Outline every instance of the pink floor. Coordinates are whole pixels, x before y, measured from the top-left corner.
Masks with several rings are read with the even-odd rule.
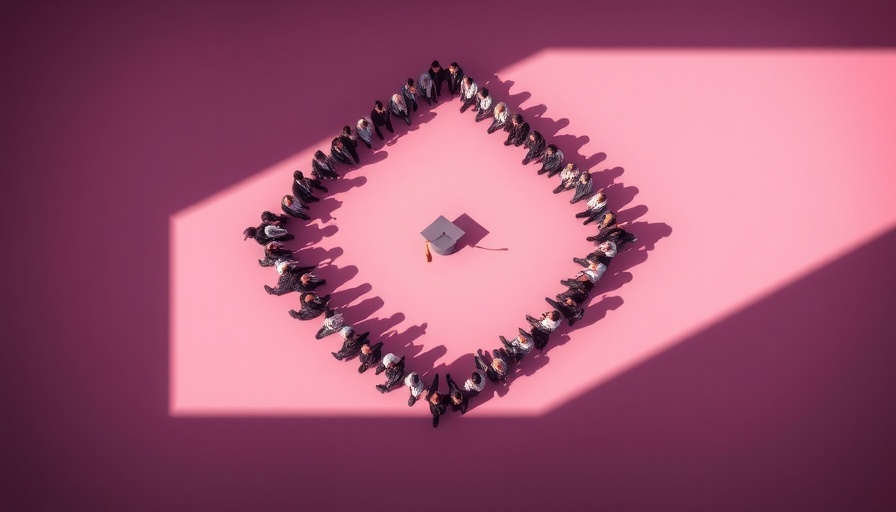
[[[491,386],[467,417],[543,414],[695,332],[770,293],[895,225],[896,209],[886,193],[896,162],[896,148],[886,142],[896,129],[896,97],[863,93],[896,89],[896,56],[890,51],[544,51],[506,69],[465,69],[561,148],[569,160],[592,170],[621,221],[629,222],[641,241],[619,256],[599,284],[582,323],[560,329],[545,354],[526,360],[508,386]],[[301,262],[319,263],[334,305],[344,307],[346,320],[407,359],[408,368],[426,375],[451,372],[457,381],[473,370],[472,352],[499,346],[498,335],[510,336],[525,325],[524,315],[547,311],[543,297],[563,291],[558,282],[580,269],[570,258],[588,253],[591,244],[583,239],[594,231],[572,217],[582,207],[550,192],[556,181],[535,175],[536,165],[521,166],[522,149],[502,146],[501,134],[486,135],[486,123],[473,123],[473,113],[459,114],[457,100],[418,112],[410,130],[399,121],[395,137],[372,153],[361,147],[362,167],[348,171],[323,202],[312,204],[313,222],[293,230]],[[318,343],[312,338],[321,321],[298,322],[285,313],[297,306],[298,296],[267,297],[261,286],[277,282],[274,269],[257,267],[260,247],[238,235],[265,209],[276,210],[296,168],[308,172],[311,155],[325,140],[176,215],[172,218],[172,413],[180,415],[429,415],[425,407],[406,408],[404,390],[382,397],[373,389],[382,377],[356,375],[356,363],[338,363],[329,354],[340,346],[336,335]],[[427,264],[419,231],[439,215],[462,220],[474,245]],[[358,91],[358,96],[385,97],[389,91]],[[349,120],[332,119],[333,134]],[[408,65],[407,76],[417,76],[421,70]],[[553,79],[561,69],[566,80]]]

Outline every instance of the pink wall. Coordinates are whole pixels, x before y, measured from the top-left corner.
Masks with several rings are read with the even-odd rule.
[[[168,413],[169,216],[323,139],[332,128],[330,120],[352,118],[369,100],[353,96],[359,87],[388,91],[408,63],[453,58],[475,69],[500,69],[548,47],[839,48],[893,47],[894,7],[877,2],[836,4],[745,2],[675,8],[664,2],[611,3],[589,7],[561,0],[548,9],[524,4],[461,9],[455,4],[381,6],[343,2],[334,7],[236,3],[3,2],[0,6],[0,166],[4,171],[2,210],[12,235],[2,257],[5,277],[0,436],[0,507],[4,510],[341,510],[368,505],[383,509],[383,495],[404,506],[452,510],[483,504],[525,510],[585,508],[703,510],[891,510],[894,505],[896,411],[893,406],[896,325],[891,314],[896,234],[891,230],[551,412],[538,418],[485,418],[448,431],[434,431],[418,418],[171,418]],[[444,483],[463,481],[463,490],[446,494]],[[495,26],[519,34],[517,40],[496,31]],[[843,169],[844,191],[849,191],[849,169]],[[326,85],[325,101],[312,99]]]

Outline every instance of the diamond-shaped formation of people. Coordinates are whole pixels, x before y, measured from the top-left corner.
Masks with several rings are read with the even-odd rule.
[[[281,199],[281,212],[262,212],[261,224],[244,229],[244,240],[251,238],[264,248],[260,266],[275,268],[278,278],[275,286],[263,285],[270,295],[299,294],[299,307],[288,312],[296,320],[321,322],[315,337],[319,340],[335,336],[342,344],[332,355],[338,361],[356,360],[359,374],[372,371],[383,378],[375,387],[382,394],[405,388],[409,407],[422,400],[428,404],[434,428],[448,409],[463,415],[487,386],[507,386],[527,364],[527,360],[538,358],[560,329],[569,331],[587,314],[586,308],[609,265],[622,250],[639,239],[618,222],[604,189],[596,189],[592,172],[568,161],[562,149],[531,127],[520,111],[491,94],[487,83],[480,85],[454,61],[445,69],[437,60],[417,78],[409,78],[402,88],[385,101],[376,101],[369,115],[359,119],[354,127],[346,126],[332,141],[328,152],[316,151],[309,172],[294,171],[291,192]],[[512,337],[499,336],[500,345],[475,351],[472,366],[457,382],[447,373],[443,387],[439,375],[430,368],[415,368],[408,365],[400,347],[392,347],[347,323],[340,304],[332,302],[327,281],[315,275],[317,264],[297,260],[289,243],[302,228],[299,222],[311,220],[316,204],[329,193],[327,182],[342,179],[345,172],[360,164],[364,150],[375,151],[380,144],[392,144],[397,124],[412,126],[416,117],[445,102],[459,103],[461,112],[486,125],[485,134],[499,133],[504,145],[519,148],[523,166],[537,167],[536,173],[557,181],[552,193],[568,195],[570,203],[582,205],[575,221],[596,226],[596,233],[586,239],[594,245],[586,256],[572,258],[582,269],[560,282],[563,288],[553,297],[546,297],[547,310],[539,316],[524,316],[528,327]],[[422,231],[427,261],[433,261],[433,252],[446,257],[463,247],[464,230],[441,214]]]

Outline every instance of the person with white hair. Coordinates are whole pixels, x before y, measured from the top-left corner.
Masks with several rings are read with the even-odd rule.
[[[340,334],[343,339],[343,345],[339,351],[330,353],[338,360],[351,359],[360,353],[362,347],[366,342],[370,332],[366,332],[359,335],[355,332],[353,328],[349,326],[345,326],[340,329]]]
[[[390,107],[392,115],[404,120],[410,127],[411,122],[407,105],[402,95],[397,93],[392,95],[390,102]]]
[[[386,393],[390,391],[400,382],[404,376],[405,367],[404,356],[399,357],[392,353],[388,353],[377,366],[375,374],[379,374],[385,372],[386,382],[375,386],[382,393]]]
[[[417,82],[417,86],[418,92],[423,99],[430,105],[437,102],[437,100],[434,82],[428,71],[421,74]]]
[[[408,407],[413,406],[420,398],[424,394],[425,386],[422,380],[416,372],[410,372],[406,377],[404,381],[405,386],[409,389]]]
[[[508,122],[510,118],[510,112],[507,106],[504,102],[499,102],[494,106],[493,113],[493,120],[487,131],[488,135],[500,129],[507,131],[509,130],[509,126]]]
[[[244,241],[249,238],[253,238],[259,245],[265,245],[273,241],[289,241],[296,237],[284,229],[272,224],[263,223],[257,227],[248,227],[243,231],[244,237]]]
[[[300,297],[300,302],[301,306],[299,311],[289,309],[289,315],[295,319],[304,321],[313,319],[324,313],[327,308],[327,304],[330,298],[329,294],[322,297],[313,292],[303,292]]]
[[[315,335],[316,339],[320,340],[340,330],[344,325],[344,318],[342,314],[328,307],[325,314],[325,319],[321,327]]]

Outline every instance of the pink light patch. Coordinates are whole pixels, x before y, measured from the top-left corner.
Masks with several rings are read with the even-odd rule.
[[[466,416],[542,414],[836,257],[895,224],[896,208],[889,198],[896,153],[889,139],[896,130],[896,53],[860,51],[549,51],[496,72],[501,79],[515,82],[509,94],[531,93],[521,107],[545,118],[527,117],[536,129],[560,127],[552,140],[575,162],[605,151],[609,158],[590,170],[623,167],[609,191],[611,205],[642,239],[657,239],[655,250],[622,253],[598,288],[584,321],[540,360],[526,360],[520,369],[527,374]],[[485,123],[474,123],[471,111],[461,116],[456,99],[433,110],[434,117],[380,150],[383,160],[360,148],[363,167],[346,175],[358,185],[327,200],[342,202],[328,217],[296,230],[297,242],[320,230],[327,236],[304,251],[309,263],[330,256],[320,274],[338,283],[332,302],[350,301],[345,317],[360,327],[387,333],[385,349],[407,354],[409,370],[447,369],[458,382],[472,370],[472,350],[498,346],[497,335],[511,335],[525,324],[524,316],[548,309],[542,297],[562,291],[558,281],[579,269],[570,259],[587,253],[593,228],[582,226],[572,215],[582,208],[568,204],[570,194],[551,195],[555,182],[535,175],[536,165],[521,167],[522,150],[502,146],[502,134],[487,135]],[[294,321],[285,312],[298,304],[297,294],[269,298],[261,287],[276,282],[274,270],[256,266],[262,249],[239,235],[265,209],[276,210],[295,169],[307,170],[314,146],[174,216],[171,222],[171,412],[180,415],[426,415],[425,407],[406,408],[403,390],[382,397],[372,387],[383,378],[356,374],[357,362],[337,363],[328,353],[339,349],[336,337],[314,341],[319,322]],[[502,251],[468,248],[426,264],[419,231],[441,213],[452,220],[464,213],[489,232],[477,245]],[[481,83],[489,78],[481,72],[466,70]],[[313,204],[313,217],[327,205]]]

